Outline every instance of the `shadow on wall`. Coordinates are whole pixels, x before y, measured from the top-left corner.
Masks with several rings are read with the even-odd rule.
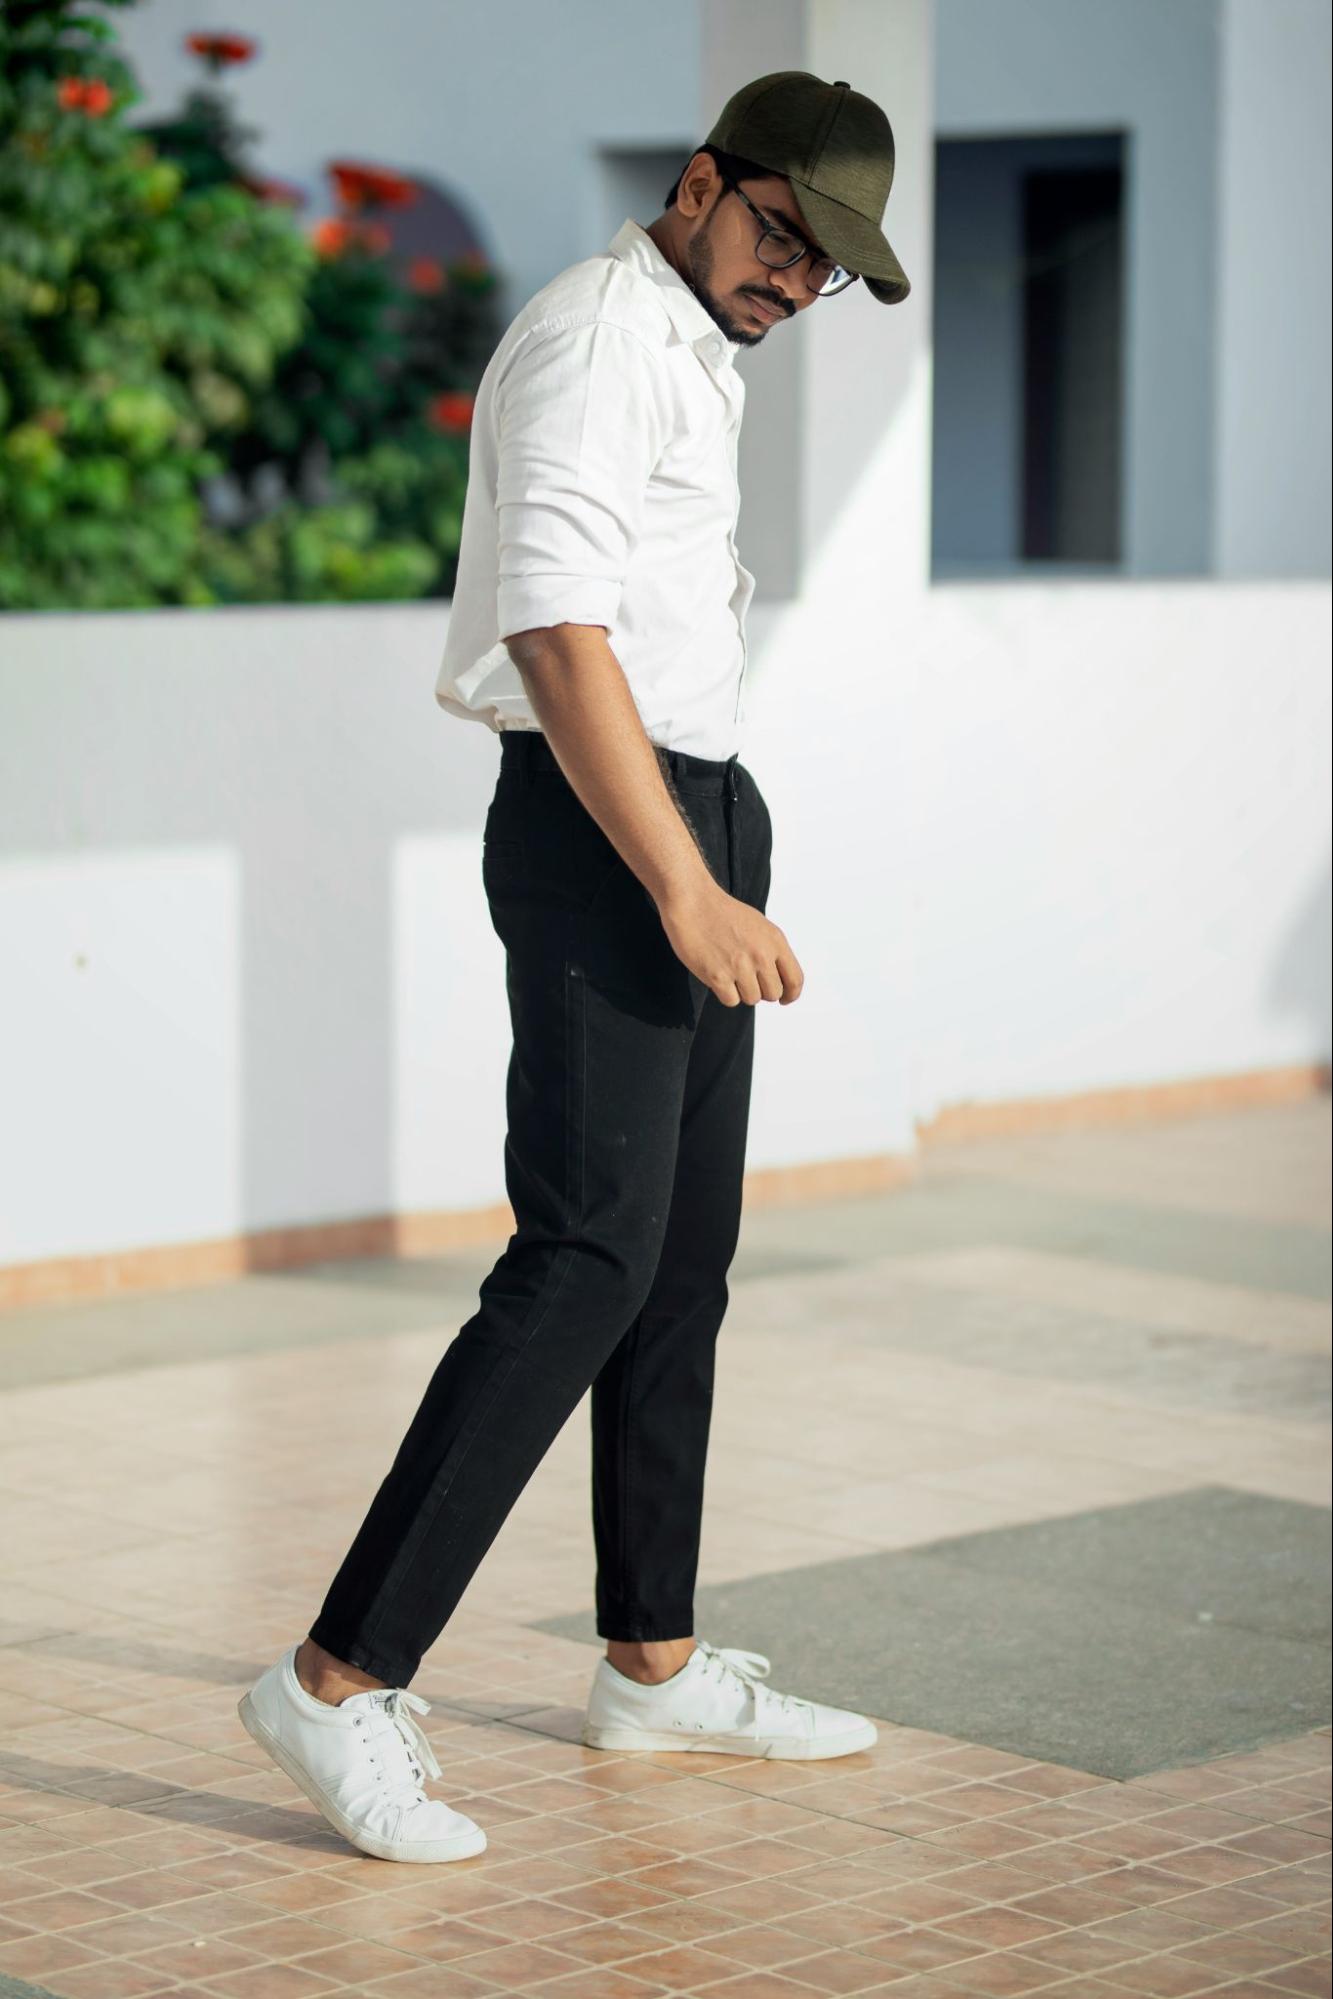
[[[1285,1016],[1292,1015],[1309,1024],[1325,1061],[1333,1055],[1333,976],[1329,965],[1333,947],[1333,854],[1300,907],[1273,966],[1268,994],[1276,1011]]]

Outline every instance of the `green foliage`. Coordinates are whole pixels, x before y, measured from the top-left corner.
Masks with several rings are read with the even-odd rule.
[[[2,608],[109,608],[209,601],[211,594],[200,562],[201,482],[224,464],[215,436],[245,419],[251,395],[271,378],[277,355],[298,337],[313,251],[285,217],[232,187],[184,192],[180,171],[125,125],[122,113],[137,93],[129,71],[106,42],[106,24],[75,13],[65,0],[37,4],[8,6],[0,32],[0,591]],[[106,86],[110,107],[99,113],[61,100],[61,83],[90,78]]]
[[[275,460],[296,466],[313,446],[322,446],[333,459],[361,452],[379,435],[393,392],[392,370],[401,353],[401,340],[388,315],[399,293],[382,258],[354,251],[320,261],[306,291],[306,318],[303,339],[283,358],[265,392],[253,398],[249,431],[238,441],[231,463],[239,468]]]
[[[198,89],[189,92],[180,113],[173,118],[142,123],[137,129],[152,142],[156,150],[179,165],[186,185],[193,190],[235,182],[242,143],[256,135],[253,129],[235,126],[222,94],[214,90]]]
[[[339,466],[339,479],[349,492],[368,497],[386,531],[426,545],[433,553],[431,578],[433,593],[451,589],[460,539],[467,477],[467,436],[441,436],[428,431],[409,432],[411,443],[383,440],[360,458]]]
[[[376,508],[358,500],[305,508],[289,500],[256,523],[232,535],[205,528],[204,551],[215,599],[237,601],[369,601],[416,598],[424,594],[437,566],[432,550],[408,541],[396,542],[379,539]]]
[[[249,424],[230,442],[229,467],[245,481],[279,470],[289,491],[315,499],[332,487],[343,496],[361,499],[372,508],[379,534],[404,553],[384,575],[426,579],[412,594],[449,594],[455,579],[468,465],[467,428],[441,433],[427,415],[451,372],[460,375],[469,344],[456,330],[453,339],[428,331],[440,314],[437,298],[420,299],[394,284],[384,260],[352,246],[320,263],[306,296],[307,318],[302,340],[282,357],[271,383],[252,400]],[[445,276],[451,317],[462,319],[469,307],[458,302],[472,288],[475,346],[481,350],[475,380],[497,337],[490,309],[493,277],[480,278],[461,263]],[[255,585],[262,595],[264,572],[258,572]],[[445,357],[460,357],[452,371]]]
[[[464,403],[496,340],[494,275],[465,259],[424,291],[405,289],[355,224],[321,256],[283,205],[265,200],[240,156],[245,133],[216,89],[192,91],[178,116],[135,131],[125,117],[140,96],[108,22],[71,0],[4,0],[0,20],[0,610],[416,597],[453,588],[467,466],[467,420],[431,421],[442,390]]]

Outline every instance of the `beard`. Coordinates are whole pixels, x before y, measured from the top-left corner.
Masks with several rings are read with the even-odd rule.
[[[725,301],[714,291],[712,283],[715,259],[710,233],[715,206],[707,217],[702,228],[690,237],[684,247],[687,280],[695,294],[726,337],[733,342],[747,346],[757,344],[762,338],[768,324],[757,326],[735,310],[735,294]]]

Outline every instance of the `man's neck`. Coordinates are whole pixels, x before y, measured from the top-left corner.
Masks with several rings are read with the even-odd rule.
[[[688,284],[689,280],[683,266],[683,260],[674,242],[669,217],[665,212],[648,225],[642,226],[675,271]]]

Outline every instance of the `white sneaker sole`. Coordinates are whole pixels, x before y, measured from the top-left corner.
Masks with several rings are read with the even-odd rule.
[[[875,1723],[867,1721],[862,1727],[822,1738],[768,1737],[638,1730],[630,1727],[585,1725],[580,1738],[585,1746],[606,1750],[729,1753],[759,1759],[784,1760],[823,1760],[870,1748],[878,1738]]]
[[[440,1841],[394,1842],[360,1829],[344,1815],[307,1770],[266,1726],[246,1693],[238,1704],[238,1714],[251,1737],[266,1751],[317,1808],[326,1821],[357,1849],[378,1858],[403,1862],[444,1862],[473,1856],[487,1848],[487,1836],[481,1828]]]

